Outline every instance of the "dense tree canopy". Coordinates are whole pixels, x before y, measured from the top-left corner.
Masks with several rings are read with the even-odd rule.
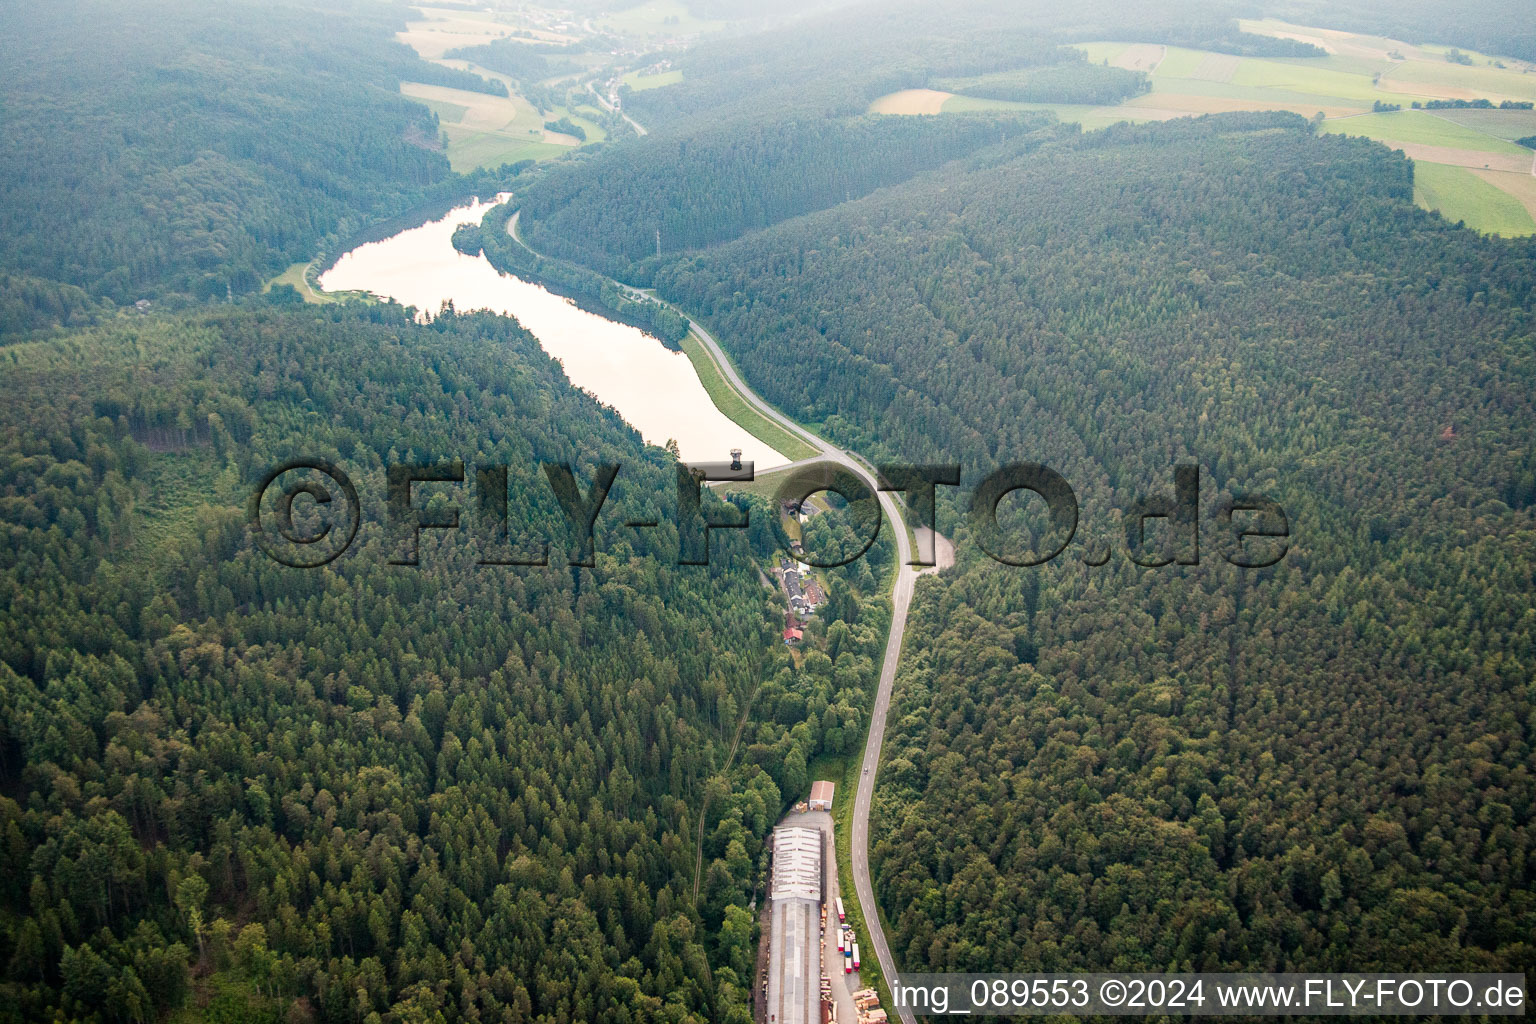
[[[0,150],[0,267],[69,283],[121,304],[175,290],[213,299],[258,289],[266,277],[375,220],[401,212],[450,175],[432,112],[397,91],[402,78],[462,86],[485,80],[421,61],[389,36],[404,21],[404,8],[373,6],[332,17],[293,5],[239,2],[205,5],[176,0],[70,0],[55,4],[11,4],[0,48],[7,119]]]
[[[1536,249],[1460,230],[1412,206],[1409,162],[1371,142],[1318,136],[1292,115],[1246,115],[1119,129],[973,162],[670,264],[654,275],[661,293],[710,322],[744,372],[773,401],[853,448],[911,462],[958,461],[973,480],[1004,461],[1039,460],[1065,475],[1083,507],[1077,542],[1044,569],[1001,567],[978,553],[960,519],[961,567],[919,588],[872,825],[879,895],[905,969],[1230,968],[1530,968],[1536,959],[1532,864],[1532,560],[1536,490],[1531,446]],[[1168,491],[1178,462],[1202,463],[1203,564],[1147,570],[1125,558],[1118,516],[1140,496]],[[1240,492],[1267,492],[1291,519],[1290,555],[1272,570],[1244,573],[1221,560],[1220,502]]]
[[[866,117],[869,101],[894,89],[969,83],[983,95],[1102,103],[1140,88],[1141,76],[1078,61],[1070,39],[1155,38],[1241,52],[1298,52],[1236,31],[1247,6],[1212,0],[1172,27],[1162,0],[898,5],[834,13],[765,35],[711,39],[677,57],[683,81],[624,99],[654,132],[545,168],[452,175],[431,112],[398,94],[402,79],[497,91],[502,83],[418,59],[392,38],[406,7],[75,0],[10,10],[0,165],[0,708],[0,1020],[147,1021],[190,1005],[210,1020],[746,1023],[766,835],[818,757],[858,751],[885,637],[891,537],[828,576],[831,599],[793,652],[778,642],[785,608],[760,574],[776,509],[759,496],[729,495],[753,520],[745,536],[717,537],[710,567],[676,565],[675,461],[580,391],[512,320],[445,309],[423,322],[389,303],[303,306],[295,289],[252,295],[270,275],[470,192],[516,194],[454,243],[678,341],[684,318],[604,276],[648,285],[715,328],[746,380],[777,405],[873,460],[962,463],[968,485],[1001,462],[1038,460],[1065,474],[1082,506],[1077,540],[1046,568],[1006,568],[982,556],[955,494],[940,507],[960,563],[918,584],[873,815],[877,893],[904,969],[1536,969],[1533,828],[1536,244],[1478,237],[1412,207],[1412,164],[1373,142],[1323,135],[1292,115],[1226,116],[1085,134],[1035,117]],[[353,550],[321,570],[286,569],[259,551],[245,523],[246,495],[271,465],[297,455],[331,459],[357,480],[365,521]],[[485,567],[471,484],[420,486],[422,508],[463,508],[460,530],[423,537],[419,567],[392,565],[384,508],[387,465],[454,460],[505,467],[512,522],[556,543],[550,568]],[[1122,513],[1171,487],[1179,463],[1201,466],[1201,564],[1149,568],[1126,557]],[[584,488],[603,465],[620,464],[591,569],[567,565],[561,511],[540,462],[568,464]],[[1290,517],[1289,554],[1262,572],[1233,569],[1222,505],[1251,491],[1276,499]],[[1443,26],[1445,5],[1346,0],[1309,20],[1377,31]],[[514,79],[570,70],[552,47],[510,41],[474,55]],[[815,550],[850,551],[859,542],[834,512],[805,527]],[[1009,536],[1046,528],[1035,506],[1010,497],[999,510]],[[541,258],[506,233],[516,208]],[[712,0],[697,13],[741,14],[738,0]],[[616,524],[660,517],[652,535]]]
[[[649,259],[719,243],[798,215],[833,206],[903,180],[1013,135],[1021,135],[1048,122],[1047,115],[1020,116],[819,118],[733,121],[713,131],[680,137],[638,139],[556,167],[515,198],[523,213],[521,228],[534,248],[638,283],[645,280]]]
[[[815,754],[855,744],[881,641],[879,604],[854,604],[819,627],[800,671],[778,641],[782,610],[739,543],[716,539],[711,567],[676,566],[673,526],[647,546],[616,524],[675,505],[672,460],[567,382],[530,335],[500,317],[444,315],[422,328],[393,306],[328,313],[239,311],[214,316],[154,317],[1,350],[9,398],[0,419],[4,524],[0,658],[0,827],[9,868],[0,879],[0,959],[7,1016],[141,1021],[186,999],[192,972],[322,1020],[632,1021],[747,1021],[754,927],[744,908],[758,882],[760,845]],[[423,540],[419,568],[392,565],[383,512],[385,465],[455,459],[508,467],[513,527],[559,538],[559,511],[538,463],[569,462],[584,489],[600,462],[623,466],[600,523],[596,569],[542,568],[476,567],[474,542],[457,535]],[[286,569],[257,551],[244,522],[244,495],[270,465],[297,455],[326,457],[350,472],[365,505],[356,547],[323,570]],[[467,537],[473,502],[426,486],[417,503],[458,502]]]

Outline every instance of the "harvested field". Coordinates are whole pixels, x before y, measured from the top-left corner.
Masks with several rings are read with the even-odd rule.
[[[1483,66],[1468,67],[1441,60],[1410,61],[1399,65],[1381,83],[1383,87],[1402,92],[1411,92],[1448,98],[1487,98],[1497,103],[1504,99],[1521,100],[1536,100],[1536,74],[1522,74],[1517,71]]]
[[[407,22],[406,30],[396,33],[396,39],[413,48],[423,59],[434,60],[456,47],[482,45],[512,33],[512,27],[492,19],[482,12],[436,8],[419,8],[424,19]]]
[[[1532,163],[1531,159],[1513,155],[1483,151],[1398,142],[1383,140],[1385,144],[1401,151],[1414,160],[1475,169],[1484,169],[1529,175]]]
[[[909,89],[889,94],[874,101],[869,108],[870,113],[919,115],[940,113],[946,101],[955,94],[929,89]]]

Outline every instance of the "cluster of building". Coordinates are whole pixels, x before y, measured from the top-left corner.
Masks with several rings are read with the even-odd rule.
[[[826,602],[826,595],[820,583],[809,576],[809,566],[782,556],[775,572],[780,581],[788,605],[784,638],[786,644],[798,643],[803,638],[803,625],[815,612],[816,608]]]

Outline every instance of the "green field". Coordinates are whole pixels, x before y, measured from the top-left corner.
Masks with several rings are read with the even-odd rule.
[[[1135,115],[1134,108],[1097,106],[1077,104],[1059,104],[1020,102],[957,95],[945,101],[942,108],[942,113],[961,113],[1000,110],[1028,110],[1049,111],[1064,123],[1079,123],[1084,130],[1095,130],[1128,121],[1146,120]]]
[[[456,137],[451,132],[447,153],[452,170],[462,173],[481,167],[494,167],[527,159],[541,160],[555,157],[572,151],[573,147],[553,144],[531,139],[521,140],[494,132],[475,132]]]
[[[644,91],[674,84],[683,81],[683,72],[675,69],[656,74],[642,74],[638,72],[631,72],[624,75],[621,80],[634,91]]]
[[[656,0],[603,16],[597,23],[603,30],[624,36],[693,35],[715,30],[723,26],[723,22],[696,18],[680,0]]]
[[[1536,76],[1490,66],[1465,66],[1447,62],[1411,61],[1401,65],[1392,72],[1391,79],[1401,84],[1409,84],[1428,95],[1439,95],[1457,90],[1469,90],[1476,96],[1498,101],[1505,98],[1517,100],[1536,100]]]
[[[599,122],[597,112],[589,107],[579,105],[575,107],[559,107],[547,115],[548,120],[558,120],[563,117],[567,117],[574,123],[583,128],[586,133],[586,143],[594,143],[604,141],[608,137],[606,131]]]
[[[1207,55],[1206,53],[1181,47],[1169,46],[1163,60],[1158,66],[1156,74],[1161,77],[1176,78],[1191,78]]]
[[[1396,112],[1375,114],[1330,120],[1324,124],[1324,131],[1367,137],[1379,141],[1430,145],[1520,156],[1531,154],[1529,150],[1431,112],[1405,110]]]
[[[792,461],[808,458],[817,454],[815,449],[757,411],[730,385],[708,350],[692,331],[682,342],[682,349],[693,365],[706,391],[716,407],[730,419]]]
[[[1451,109],[1435,111],[1436,115],[1507,141],[1536,135],[1536,110]]]
[[[1420,161],[1414,161],[1415,200],[1420,206],[1437,211],[1446,219],[1453,222],[1462,221],[1469,228],[1506,237],[1536,234],[1536,223],[1520,201],[1466,169]]]
[[[1090,63],[1111,62],[1123,52],[1129,44],[1118,42],[1089,42],[1071,44],[1074,48],[1085,52]]]
[[[469,111],[469,107],[443,100],[419,97],[415,97],[416,101],[428,107],[437,115],[441,123],[459,123]]]
[[[434,110],[447,143],[446,154],[453,170],[462,173],[481,167],[493,167],[526,159],[548,159],[569,151],[573,147],[546,141],[544,122],[566,115],[562,108],[546,118],[527,100],[515,92],[503,97],[405,81],[401,86],[402,93]],[[464,61],[443,61],[448,64],[511,84],[509,79]],[[589,141],[602,141],[606,133],[595,123],[572,117],[588,131]]]
[[[776,494],[784,473],[782,467],[755,473],[753,482],[730,482],[717,485],[720,491],[727,493],[738,493],[758,496],[771,501]],[[786,530],[791,525],[798,526],[797,523],[786,522]],[[798,531],[790,536],[798,539]]]
[[[336,301],[335,297],[316,291],[310,287],[305,276],[310,262],[291,264],[285,271],[268,281],[263,288],[263,292],[270,291],[274,286],[284,284],[291,286],[309,303],[327,303]]]
[[[1377,88],[1369,75],[1335,70],[1322,65],[1303,64],[1300,58],[1294,62],[1269,59],[1248,58],[1241,61],[1232,77],[1232,84],[1280,90],[1323,98],[1331,98],[1367,108],[1377,100],[1407,103],[1416,98],[1433,98],[1433,92],[1420,96],[1413,94],[1389,94]]]

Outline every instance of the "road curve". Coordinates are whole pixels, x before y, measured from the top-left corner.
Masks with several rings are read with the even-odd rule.
[[[627,291],[660,302],[684,316],[732,387],[755,409],[823,453],[795,464],[831,460],[851,470],[878,494],[883,516],[893,525],[897,543],[897,573],[892,596],[892,619],[871,715],[854,807],[851,841],[851,858],[855,889],[873,950],[887,984],[899,976],[883,930],[873,891],[868,864],[869,816],[893,686],[900,656],[911,597],[918,572],[912,565],[910,536],[902,510],[891,492],[877,490],[872,465],[857,455],[836,446],[804,428],[764,400],[742,380],[716,339],[705,327],[666,301],[620,282],[614,282]],[[520,211],[512,213],[506,230],[520,244],[534,253],[517,231]],[[910,1010],[893,1007],[903,1024],[916,1024]]]
[[[644,136],[648,134],[647,130],[631,117],[614,106],[598,92],[593,82],[589,81],[586,88],[592,93],[602,107],[611,112],[618,112],[623,119],[633,128],[638,136]]]

